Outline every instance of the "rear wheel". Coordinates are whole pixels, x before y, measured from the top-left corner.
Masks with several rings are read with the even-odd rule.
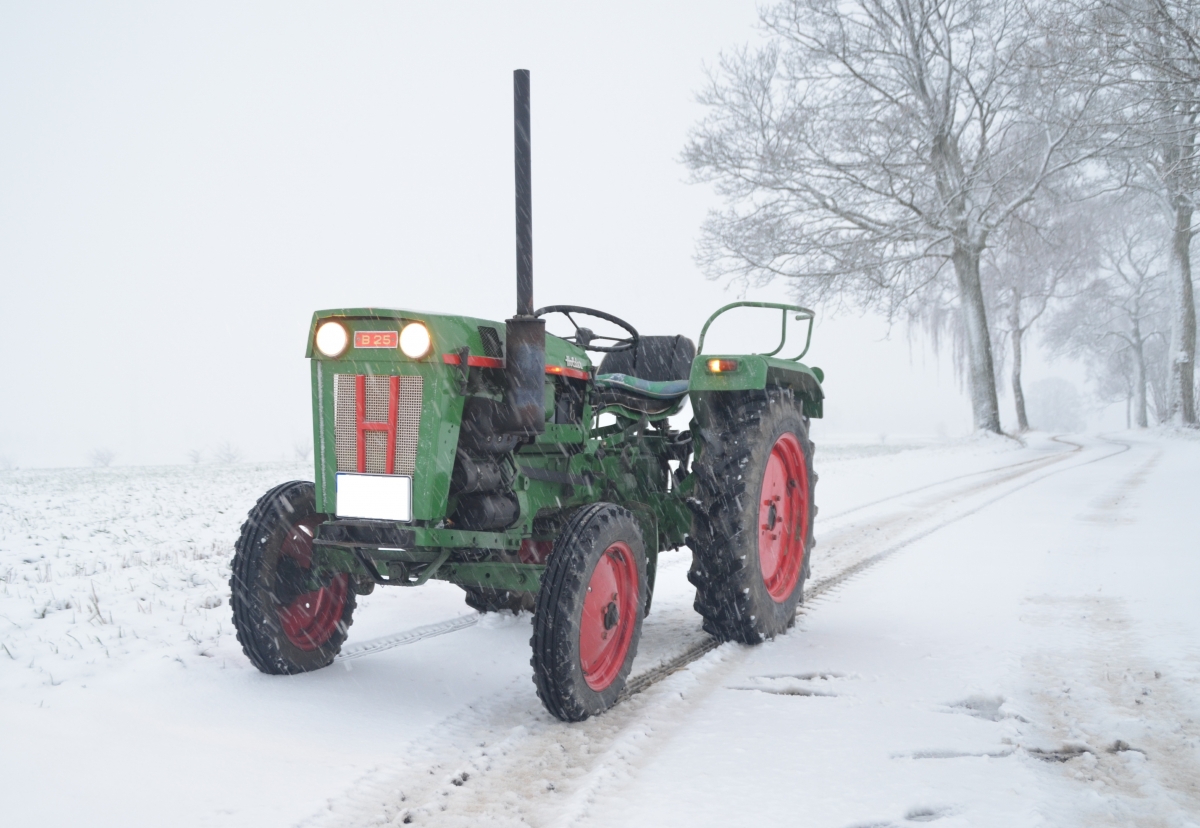
[[[355,596],[349,575],[342,573],[313,577],[313,543],[318,525],[328,518],[315,510],[315,488],[311,482],[295,481],[271,489],[258,501],[245,522],[235,548],[230,585],[234,625],[245,654],[258,669],[269,674],[291,674],[319,669],[331,663],[345,640],[355,606]]]
[[[540,698],[552,714],[563,721],[580,721],[609,709],[618,699],[630,671],[640,636],[646,587],[646,558],[640,527],[631,512],[612,504],[598,503],[582,508],[572,517],[557,540],[538,593],[532,641],[534,681]]]
[[[813,496],[816,477],[811,466],[813,450],[800,404],[786,392],[772,392],[766,399],[745,403],[718,416],[698,430],[696,497],[700,505],[688,543],[694,554],[689,579],[696,587],[695,609],[704,617],[704,628],[719,639],[754,644],[775,636],[792,625],[808,572],[815,510]]]

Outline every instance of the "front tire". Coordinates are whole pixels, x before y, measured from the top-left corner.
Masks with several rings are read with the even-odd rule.
[[[249,514],[236,544],[230,583],[234,625],[245,654],[258,669],[267,674],[293,674],[319,669],[331,664],[345,640],[355,606],[355,594],[347,573],[328,574],[315,583],[312,577],[313,544],[317,526],[328,518],[315,509],[315,488],[311,482],[295,481],[278,486],[263,495]]]
[[[756,644],[782,633],[793,624],[808,572],[816,509],[813,498],[816,479],[812,466],[813,448],[807,433],[807,418],[789,392],[772,391],[764,400],[748,401],[716,415],[698,431],[696,499],[699,503],[688,545],[693,550],[693,564],[688,577],[696,589],[695,609],[703,616],[704,629],[719,639]]]
[[[537,693],[549,712],[564,722],[582,721],[613,706],[622,692],[636,654],[644,613],[646,586],[646,557],[641,531],[632,513],[612,503],[595,503],[575,512],[558,538],[543,577],[533,621],[532,664]]]

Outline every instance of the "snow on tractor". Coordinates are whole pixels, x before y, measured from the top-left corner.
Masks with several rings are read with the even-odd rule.
[[[811,341],[813,312],[790,304],[737,302],[720,309],[703,325],[698,348],[685,336],[642,336],[627,322],[606,312],[570,305],[533,308],[528,71],[514,72],[517,242],[517,313],[505,322],[415,311],[358,308],[317,311],[308,338],[313,394],[315,481],[283,483],[262,496],[248,516],[236,545],[231,582],[234,623],[246,655],[263,673],[292,674],[329,666],[346,638],[357,598],[381,586],[418,587],[435,578],[458,585],[479,612],[532,610],[532,669],[538,695],[550,713],[565,721],[581,721],[614,705],[625,686],[651,602],[658,553],[686,544],[694,554],[689,576],[705,630],[719,639],[758,644],[791,626],[808,572],[815,511],[809,419],[823,414],[822,372],[799,362]],[[781,345],[768,354],[703,354],[705,334],[718,315],[743,305],[782,313]],[[790,319],[808,322],[804,350],[793,358],[781,358]],[[667,419],[691,401],[691,430],[674,430]],[[555,317],[570,335],[547,335],[545,317]],[[583,324],[592,319],[616,327],[603,336]],[[603,354],[597,367],[588,352]]]

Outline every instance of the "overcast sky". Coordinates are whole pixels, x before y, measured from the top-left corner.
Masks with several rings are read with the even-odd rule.
[[[305,336],[313,309],[354,305],[407,307],[504,319],[514,307],[511,71],[532,70],[535,301],[592,305],[628,319],[644,333],[697,334],[708,312],[740,295],[704,278],[692,260],[699,224],[716,199],[706,187],[689,184],[679,157],[689,127],[702,115],[693,97],[720,51],[755,39],[753,1],[688,2],[530,3],[5,3],[0,8],[0,253],[4,318],[0,322],[0,456],[21,466],[83,465],[96,448],[108,447],[121,463],[185,463],[189,451],[231,443],[253,460],[289,457],[296,442],[312,442]],[[949,365],[873,319],[823,319],[809,360],[828,372],[825,432],[965,433],[970,413]],[[787,299],[790,287],[780,283],[749,297]]]

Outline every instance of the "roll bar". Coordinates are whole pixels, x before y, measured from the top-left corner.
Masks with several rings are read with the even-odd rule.
[[[807,352],[811,344],[812,331],[815,314],[812,310],[796,305],[781,303],[746,301],[738,301],[724,306],[711,315],[702,328],[697,349],[697,355],[703,353],[704,340],[707,332],[712,323],[721,315],[734,308],[743,307],[778,309],[782,312],[781,340],[778,346],[772,351],[761,356],[774,356],[781,351],[786,343],[789,310],[796,312],[795,321],[807,320],[809,322],[804,349],[796,356],[788,359],[791,361],[799,361]]]

